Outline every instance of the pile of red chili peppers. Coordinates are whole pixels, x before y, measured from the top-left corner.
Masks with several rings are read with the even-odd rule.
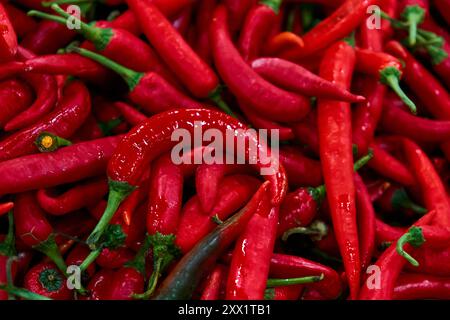
[[[14,299],[35,300],[180,300],[333,300],[450,299],[450,0],[46,0],[1,0],[0,13],[0,300]],[[265,129],[279,138],[280,147],[267,155],[276,168],[269,175],[261,172],[269,167],[259,156],[253,164],[185,161],[173,161],[174,131],[197,133],[199,123],[203,131],[214,129],[216,133],[244,139],[241,152],[249,159],[251,142],[261,149],[268,145],[253,130]],[[209,142],[191,146],[182,159],[191,160],[208,151]]]

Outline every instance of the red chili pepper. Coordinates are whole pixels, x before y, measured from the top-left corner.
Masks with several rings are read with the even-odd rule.
[[[228,14],[226,8],[221,5],[216,8],[210,30],[211,36],[211,42],[215,64],[224,81],[232,92],[244,103],[270,120],[286,122],[291,122],[300,120],[307,114],[310,109],[309,100],[304,97],[285,91],[271,84],[258,75],[245,61],[234,46],[228,30],[227,21]]]
[[[292,285],[288,286],[284,286],[273,288],[266,289],[264,299],[267,300],[290,300],[294,301],[299,300],[302,294],[304,289],[304,285]]]
[[[198,197],[193,197],[184,205],[175,241],[176,245],[180,248],[183,253],[187,253],[197,243],[211,231],[213,230],[216,225],[212,219],[216,216],[221,221],[227,219],[230,215],[238,210],[247,202],[258,187],[260,183],[256,178],[244,175],[232,175],[224,178],[221,183],[219,188],[220,192],[219,196],[212,210],[208,213],[204,213]]]
[[[59,270],[55,267],[53,263],[39,263],[28,271],[24,279],[24,288],[38,294],[57,300],[71,300],[73,296],[72,292],[66,284],[66,280]]]
[[[296,148],[290,147],[282,147],[279,152],[280,160],[284,167],[289,177],[289,181],[290,185],[295,187],[304,186],[318,186],[323,183],[322,169],[319,162],[315,160],[309,158],[300,152]]]
[[[319,139],[317,125],[317,114],[313,109],[304,120],[296,124],[293,124],[292,126],[296,139],[315,155],[319,155]],[[289,175],[290,177],[293,175]]]
[[[341,87],[331,82],[319,77],[297,64],[284,60],[276,58],[260,58],[252,61],[252,68],[261,76],[285,89],[307,96],[313,96],[319,98],[323,98],[339,100],[349,102],[360,102],[366,99],[362,96],[357,96],[350,93]]]
[[[264,54],[268,56],[276,56],[280,52],[285,51],[283,50],[288,50],[294,47],[303,47],[304,43],[302,39],[297,35],[291,32],[286,32],[286,31],[275,35],[269,39],[264,50]]]
[[[128,135],[122,140],[108,166],[108,176],[110,180],[110,193],[109,204],[102,218],[90,237],[89,242],[93,245],[98,239],[107,224],[111,219],[119,204],[135,187],[144,167],[153,159],[176,144],[171,138],[174,129],[183,129],[193,133],[195,122],[202,121],[202,130],[213,128],[225,134],[229,130],[245,129],[245,126],[233,118],[223,113],[204,109],[187,109],[170,111],[154,116],[141,125],[132,129]],[[256,167],[261,169],[270,167],[275,168],[274,173],[266,176],[266,179],[271,180],[272,201],[275,205],[281,202],[287,190],[287,183],[284,169],[270,152],[268,152],[270,164],[262,164],[260,159],[256,161]],[[262,148],[261,141],[254,135],[246,131],[236,134],[250,143],[254,143]],[[248,147],[244,152],[248,156]]]
[[[259,300],[263,299],[267,281],[269,275],[270,259],[272,255],[276,236],[276,232],[279,212],[279,207],[270,207],[270,199],[266,197],[261,202],[257,210],[248,223],[246,228],[237,240],[230,265],[226,291],[226,300],[240,300],[244,299],[253,300]]]
[[[247,14],[251,8],[257,1],[255,0],[225,0],[224,3],[226,7],[229,12],[228,24],[230,25],[230,30],[233,34],[240,30]]]
[[[386,46],[386,50],[402,60],[405,64],[404,73],[404,80],[410,88],[417,96],[423,104],[433,115],[439,119],[446,120],[450,120],[450,96],[447,91],[426,68],[417,61],[406,49],[402,47],[400,43],[391,40]]]
[[[429,210],[435,210],[436,212],[433,223],[445,227],[450,227],[450,203],[444,184],[435,170],[432,163],[423,150],[412,141],[405,139],[403,143],[406,156],[414,174],[418,184],[422,192],[425,207]]]
[[[185,8],[173,18],[172,23],[173,28],[191,45],[188,33],[190,29],[190,26],[192,17],[192,13],[193,9],[192,6],[189,6]]]
[[[18,79],[11,79],[0,82],[0,99],[2,102],[2,110],[0,113],[0,127],[3,128],[6,123],[23,111],[32,104],[33,100],[33,93],[30,87],[25,82]]]
[[[383,214],[388,213],[392,214],[400,211],[403,214],[409,217],[419,214],[425,214],[428,210],[425,209],[414,203],[409,197],[405,189],[398,186],[393,185],[386,189],[386,190],[380,198],[376,200],[376,205],[382,210]]]
[[[8,3],[3,4],[5,10],[10,18],[11,23],[15,32],[19,38],[22,38],[37,28],[37,23],[30,17],[24,12],[15,6]],[[11,21],[11,16],[13,18]]]
[[[205,281],[205,284],[201,295],[200,300],[219,300],[222,295],[222,287],[225,281],[226,273],[226,268],[222,265],[218,264],[213,270]]]
[[[72,82],[65,90],[65,94],[63,99],[59,104],[56,110],[49,114],[38,122],[13,134],[0,142],[0,161],[4,161],[24,155],[34,153],[36,149],[35,141],[42,132],[50,132],[61,137],[66,138],[70,137],[82,124],[89,114],[91,107],[89,93],[84,85],[80,82]]]
[[[78,244],[71,250],[66,259],[66,264],[69,266],[79,266],[89,254],[90,250],[86,246],[82,244]],[[92,264],[87,268],[85,272],[82,276],[82,282],[94,276],[95,270],[95,264]]]
[[[309,285],[308,286],[320,292],[325,297],[329,299],[334,299],[338,297],[342,289],[342,285],[340,277],[337,272],[330,268],[316,262],[300,257],[282,254],[273,254],[270,263],[270,276],[273,277],[293,278],[302,277],[313,275],[317,276],[324,275],[324,279],[322,281]]]
[[[17,51],[17,37],[15,33],[14,29],[9,19],[7,12],[2,4],[0,4],[0,23],[2,26],[2,32],[0,38],[0,61],[3,63],[9,61],[13,59]]]
[[[359,292],[360,260],[355,201],[355,188],[353,178],[353,162],[352,153],[350,107],[349,103],[318,99],[318,110],[320,145],[320,151],[322,163],[322,167],[333,224],[343,259],[350,287],[351,297],[355,300]],[[348,88],[351,80],[355,59],[354,49],[345,42],[339,42],[328,49],[321,66],[320,76]]]
[[[82,141],[87,141],[99,139],[103,137],[104,137],[104,133],[100,127],[100,125],[92,114],[90,114],[87,118],[84,123],[73,135],[71,139],[73,143],[79,142]]]
[[[33,124],[50,112],[56,104],[57,98],[56,82],[54,77],[47,75],[40,75],[28,74],[23,76],[26,80],[33,88],[36,94],[36,98],[32,105],[26,110],[13,118],[5,125],[4,130],[7,131],[12,131],[25,128],[26,127]]]
[[[92,105],[96,107],[93,109],[93,113],[97,120],[99,126],[102,131],[104,136],[108,136],[120,134],[128,132],[129,128],[128,124],[121,119],[121,113],[117,109],[113,103],[107,100],[100,96],[97,96],[92,99]]]
[[[398,4],[398,0],[380,0],[379,3],[380,6],[382,11],[386,13],[391,17],[392,17],[396,16]],[[392,38],[393,30],[393,29],[390,22],[386,20],[383,19],[381,22],[381,28],[383,36],[383,40],[387,41],[385,40]]]
[[[123,247],[118,247],[120,248],[112,249],[106,248],[102,250],[100,254],[96,260],[96,264],[102,268],[108,268],[113,269],[121,267],[126,263],[132,261],[134,253],[130,249]]]
[[[328,17],[317,25],[303,36],[305,46],[299,49],[290,51],[283,53],[282,58],[288,58],[293,57],[297,58],[310,56],[322,49],[326,48],[336,41],[348,35],[349,34],[364,21],[366,16],[368,7],[377,3],[377,0],[346,0]]]
[[[16,193],[41,188],[45,188],[68,183],[95,176],[104,170],[108,161],[122,137],[123,136],[117,136],[76,144],[59,150],[55,152],[39,154],[21,157],[0,163],[0,173],[2,177],[2,184],[0,184],[0,194]],[[47,174],[52,171],[51,175]]]
[[[110,269],[102,269],[96,273],[91,279],[87,287],[89,294],[88,296],[82,296],[81,299],[94,300],[106,300],[108,295],[108,287],[113,280],[114,275],[114,271]]]
[[[399,276],[394,289],[393,299],[398,300],[411,300],[434,299],[439,299],[446,300],[450,299],[450,281],[448,278],[438,277],[429,275],[406,273]]]
[[[211,65],[212,56],[210,43],[209,30],[209,26],[211,22],[214,9],[217,4],[217,0],[207,0],[199,2],[197,10],[194,28],[196,33],[196,39],[194,47],[196,52],[202,60]]]
[[[42,189],[37,192],[37,199],[40,206],[49,213],[55,215],[63,215],[97,203],[108,191],[108,186],[106,181],[103,177],[87,181],[80,184],[57,196],[53,195],[52,194],[51,190]]]
[[[27,245],[43,253],[51,259],[64,274],[65,274],[67,268],[55,242],[52,226],[48,222],[43,211],[38,205],[33,193],[23,193],[16,196],[14,217],[16,232],[17,236]]]
[[[131,126],[135,126],[140,124],[144,122],[144,121],[148,119],[148,117],[135,108],[128,104],[123,102],[114,102],[114,107],[119,110],[122,115],[122,116]]]
[[[424,247],[414,251],[414,257],[420,265],[416,267],[411,265],[411,268],[409,265],[406,267],[412,271],[434,275],[446,277],[450,276],[450,248],[434,248]]]
[[[399,84],[399,81],[402,76],[403,67],[401,63],[397,58],[383,52],[378,52],[365,49],[356,49],[356,69],[359,71],[372,76],[378,77],[381,82],[391,88],[408,107],[412,113],[416,114],[417,109],[413,101],[404,93]]]

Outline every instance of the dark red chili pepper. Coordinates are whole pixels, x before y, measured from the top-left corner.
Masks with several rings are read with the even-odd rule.
[[[258,209],[263,199],[268,197],[268,188],[269,182],[265,182],[260,188],[247,205],[232,217],[220,225],[201,241],[188,253],[182,258],[161,285],[153,300],[166,300],[189,299],[202,278],[213,268],[217,259],[229,246],[232,242],[236,240],[246,227],[247,223]]]
[[[2,26],[2,32],[0,38],[0,62],[4,63],[8,61],[13,60],[15,55],[17,51],[17,37],[15,33],[14,29],[9,19],[7,12],[2,4],[0,4],[0,23]]]
[[[224,3],[229,13],[228,23],[230,26],[230,30],[233,34],[240,30],[243,24],[248,12],[251,8],[257,1],[255,0],[225,0]]]
[[[406,49],[402,47],[400,43],[391,40],[386,46],[386,50],[402,60],[405,64],[404,73],[404,80],[410,88],[417,96],[423,104],[433,115],[439,119],[446,120],[450,120],[450,96],[447,91],[426,68],[417,61]]]
[[[439,299],[446,300],[450,299],[450,281],[448,278],[438,277],[430,275],[406,273],[399,276],[394,289],[393,299],[398,300],[411,300],[434,299]]]
[[[322,169],[327,190],[327,196],[334,228],[343,259],[350,288],[351,296],[354,300],[358,296],[360,277],[360,259],[355,202],[355,188],[353,178],[353,165],[351,131],[351,115],[350,104],[331,100],[318,100],[318,123],[320,142],[320,152],[322,163]],[[328,48],[320,69],[320,77],[339,84],[344,88],[349,88],[355,62],[355,53],[353,48],[348,44],[342,41]]]
[[[14,215],[16,235],[27,245],[43,253],[51,259],[61,271],[65,274],[67,267],[55,242],[52,226],[49,223],[45,217],[45,214],[38,204],[33,193],[23,193],[16,196]]]
[[[89,248],[83,244],[78,244],[71,250],[66,259],[66,264],[69,266],[75,266],[75,265],[79,266],[89,254],[90,252]],[[91,264],[85,271],[85,274],[82,275],[82,282],[94,276],[95,270],[95,264]]]
[[[400,61],[395,57],[383,52],[378,52],[365,49],[356,49],[356,69],[361,72],[379,78],[380,82],[390,87],[408,107],[412,113],[416,114],[417,109],[413,101],[404,93],[399,84],[399,81],[402,76],[403,67]]]
[[[217,0],[207,0],[199,2],[196,15],[195,24],[196,40],[194,48],[196,52],[206,63],[211,64],[212,56],[210,43],[209,30],[209,26],[211,22],[214,9],[217,4]]]
[[[71,291],[66,284],[66,280],[63,274],[55,267],[53,263],[39,263],[28,271],[24,279],[24,288],[38,294],[57,300],[71,300],[73,295]]]
[[[249,131],[240,131],[236,134],[236,129],[245,129],[245,126],[235,119],[223,113],[204,109],[186,109],[165,112],[152,117],[142,124],[132,129],[126,137],[122,140],[108,166],[108,176],[110,180],[110,190],[109,203],[104,215],[88,240],[91,244],[95,244],[113,215],[120,203],[134,188],[144,168],[153,159],[177,144],[170,139],[175,129],[183,129],[193,133],[195,122],[201,121],[203,130],[214,128],[225,134],[229,130],[234,130],[236,138],[239,137],[262,148],[262,143],[257,136]],[[264,165],[259,157],[256,162],[256,167],[260,169],[265,168],[276,168],[265,178],[271,182],[272,202],[276,205],[282,201],[287,190],[287,181],[284,169],[270,152],[267,153],[270,161]],[[247,158],[249,149],[245,148],[245,155]]]
[[[102,56],[81,48],[70,48],[75,51],[84,56],[92,59],[118,73],[125,81],[128,85],[129,89],[129,97],[131,101],[145,110],[150,113],[155,114],[176,108],[196,108],[201,106],[201,103],[195,101],[181,92],[156,73],[152,72],[140,73],[124,67]]]
[[[26,110],[13,118],[5,125],[4,130],[7,131],[12,131],[22,129],[33,124],[50,112],[57,102],[57,91],[55,78],[53,76],[45,75],[26,74],[23,77],[33,88],[36,95],[36,98],[32,105]]]
[[[37,23],[30,17],[24,12],[15,6],[8,3],[4,3],[3,6],[7,13],[10,18],[11,23],[15,32],[19,38],[22,38],[37,28]],[[13,18],[11,21],[11,16]]]
[[[185,8],[173,18],[172,23],[173,28],[190,44],[190,40],[188,34],[190,27],[192,17],[192,13],[193,9],[192,6],[189,6]]]
[[[19,114],[32,104],[33,100],[33,92],[29,86],[25,82],[18,79],[11,79],[0,82],[0,99],[2,102],[2,109],[0,113],[0,127],[3,128],[6,123],[14,117]]]
[[[35,141],[42,132],[50,132],[63,138],[69,138],[83,123],[90,111],[91,106],[89,93],[87,89],[81,82],[75,81],[68,85],[65,89],[63,100],[59,103],[56,109],[38,122],[9,136],[0,142],[0,161],[4,161],[24,155],[32,153],[36,151]]]
[[[432,2],[433,4],[436,8],[441,16],[444,18],[448,25],[450,25],[450,15],[447,9],[450,7],[450,1],[446,0],[436,0]]]
[[[121,267],[126,263],[134,259],[133,258],[134,252],[129,249],[124,247],[120,247],[115,249],[105,248],[103,249],[98,257],[95,261],[97,265],[103,268],[108,268],[113,269]]]
[[[56,196],[52,194],[51,190],[42,189],[37,192],[37,199],[40,206],[49,213],[55,215],[63,215],[85,207],[87,207],[97,203],[108,191],[108,186],[106,180],[102,177],[84,182],[72,188],[60,195]]]
[[[302,294],[304,289],[304,285],[291,285],[289,286],[284,286],[273,288],[266,289],[264,299],[267,300],[290,300],[294,301],[299,300],[299,299]]]
[[[392,17],[396,16],[397,12],[398,2],[397,0],[380,0],[379,3],[380,6],[382,11],[386,13],[391,17]],[[383,40],[385,41],[388,39],[392,38],[393,30],[393,29],[389,21],[383,19],[381,22],[381,29],[383,36]]]
[[[237,240],[230,265],[226,290],[226,300],[263,300],[267,281],[269,274],[270,260],[272,255],[275,242],[279,211],[279,207],[270,207],[270,201],[266,196],[260,203],[256,211],[248,223],[245,229]]]
[[[368,7],[377,3],[377,0],[346,0],[332,14],[304,35],[303,39],[305,44],[304,48],[301,48],[283,53],[282,57],[287,58],[293,57],[297,58],[309,56],[329,46],[334,42],[346,36],[364,21],[366,16]]]
[[[410,265],[406,267],[412,271],[434,275],[446,277],[450,276],[450,248],[434,248],[424,247],[414,251],[414,258],[418,261],[419,265],[417,267]]]
[[[46,188],[77,181],[87,178],[96,176],[105,170],[107,163],[118,144],[123,137],[121,136],[115,136],[81,143],[70,146],[51,153],[45,153],[21,157],[0,163],[0,173],[2,177],[2,184],[0,184],[0,195],[15,193],[42,188]]]
[[[304,97],[282,90],[266,81],[251,68],[240,55],[238,51],[235,47],[228,31],[227,20],[228,14],[226,9],[222,4],[216,8],[210,30],[211,36],[211,42],[215,64],[222,78],[232,92],[244,103],[270,120],[285,122],[291,122],[301,120],[309,112],[310,108],[309,100]]]
[[[114,271],[110,269],[102,269],[96,273],[91,279],[87,287],[89,294],[88,296],[83,296],[80,298],[90,300],[106,300],[108,293],[108,287],[113,280],[114,275]]]
[[[199,200],[204,213],[209,214],[213,208],[216,203],[217,198],[219,193],[219,186],[221,182],[227,171],[227,165],[221,164],[200,164],[197,168],[195,174],[195,182],[197,194]]]
[[[263,44],[276,21],[277,17],[279,13],[282,0],[262,0],[250,9],[246,17],[240,33],[238,44],[238,47],[241,54],[245,61],[249,62],[258,57],[261,52]]]
[[[148,117],[135,108],[128,104],[123,102],[116,102],[115,101],[114,106],[117,110],[119,110],[122,115],[122,116],[131,126],[135,126],[140,124],[144,122],[144,121],[148,119]]]
[[[208,213],[204,213],[198,197],[193,197],[184,205],[175,241],[176,245],[180,248],[183,253],[187,253],[192,248],[216,226],[212,219],[215,216],[222,221],[228,218],[232,213],[237,211],[247,202],[258,187],[260,183],[258,180],[252,177],[243,175],[234,175],[223,178],[219,188],[220,192],[219,196],[212,210]]]
[[[380,245],[380,247],[397,240],[407,231],[406,228],[402,227],[398,227],[392,226],[384,222],[377,217],[376,220],[376,242],[379,247]]]
[[[224,283],[226,275],[226,269],[224,265],[218,264],[213,270],[205,281],[205,285],[202,291],[201,295],[200,300],[220,300],[221,296],[222,287]]]
[[[413,216],[419,214],[425,214],[428,210],[414,203],[409,197],[405,189],[399,186],[391,185],[376,202],[376,205],[382,210],[383,214],[388,213],[394,213],[400,211],[407,216]]]
[[[9,277],[14,278],[15,276],[17,264],[8,260],[16,253],[15,243],[14,228],[14,217],[10,207],[8,210],[8,232],[6,236],[1,238],[0,249],[0,284],[5,284],[14,279],[8,279]],[[5,290],[0,290],[0,300],[8,300],[8,294]],[[7,274],[9,270],[12,274]],[[7,267],[10,263],[9,268]]]
[[[295,187],[304,186],[318,186],[323,183],[322,169],[319,162],[310,158],[309,158],[304,155],[294,147],[282,147],[279,152],[280,161],[284,166],[289,177],[289,181],[290,185]]]
[[[298,123],[291,125],[294,132],[296,139],[315,155],[319,155],[319,139],[317,125],[317,114],[313,109],[304,120]]]
[[[434,168],[432,163],[423,150],[413,142],[405,138],[403,144],[405,153],[414,175],[423,195],[424,204],[427,209],[436,211],[433,221],[434,224],[448,228],[450,225],[450,203],[444,184]]]
[[[129,128],[128,124],[121,119],[121,114],[119,110],[117,110],[114,104],[100,96],[97,96],[92,99],[92,104],[96,108],[93,108],[93,113],[97,120],[99,126],[102,131],[104,136],[116,135],[128,132]]]
[[[84,123],[73,135],[71,139],[72,142],[74,143],[82,141],[88,141],[98,139],[104,137],[104,133],[101,128],[99,124],[95,118],[91,113],[87,118]]]
[[[340,277],[338,273],[332,269],[316,262],[300,257],[282,254],[273,254],[270,263],[270,276],[273,277],[293,278],[302,277],[313,275],[317,276],[324,275],[324,279],[322,281],[309,285],[312,288],[319,291],[323,296],[329,299],[334,299],[338,297],[342,289],[342,285]]]
[[[366,99],[362,96],[357,96],[350,93],[341,87],[331,82],[319,77],[297,64],[284,60],[276,58],[260,58],[252,61],[252,68],[260,75],[283,88],[303,95],[331,99],[340,100],[348,102],[360,102]]]

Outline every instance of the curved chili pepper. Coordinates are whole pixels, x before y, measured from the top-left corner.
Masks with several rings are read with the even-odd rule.
[[[68,300],[72,299],[72,291],[67,287],[65,278],[61,272],[55,267],[53,263],[40,263],[29,270],[25,276],[24,281],[24,288],[30,291],[55,300]]]
[[[56,81],[55,81],[54,77],[47,75],[40,75],[28,74],[23,76],[26,80],[33,88],[36,94],[36,98],[32,105],[25,111],[8,121],[4,128],[5,131],[12,131],[24,128],[36,122],[52,110],[56,103],[57,99]]]
[[[300,120],[307,114],[310,109],[309,101],[304,97],[280,89],[271,84],[258,75],[245,61],[234,46],[231,39],[228,31],[227,20],[228,15],[225,6],[221,5],[216,8],[210,30],[211,36],[211,42],[215,64],[222,78],[229,88],[239,99],[250,107],[259,112],[269,120],[291,122]]]
[[[320,144],[320,152],[322,163],[322,167],[333,224],[343,259],[350,288],[351,296],[354,300],[359,292],[360,260],[355,201],[355,188],[353,179],[350,107],[348,103],[333,101],[318,100],[318,111]],[[354,49],[345,42],[339,42],[328,49],[321,66],[320,75],[325,79],[338,83],[344,87],[348,87],[351,80],[355,59]]]
[[[84,85],[80,82],[72,82],[65,90],[64,98],[59,104],[56,110],[49,114],[38,122],[8,137],[0,142],[0,161],[8,160],[13,158],[32,153],[37,149],[34,143],[39,134],[44,131],[49,131],[56,135],[66,138],[70,137],[82,124],[89,114],[91,106],[89,93]]]
[[[64,274],[65,274],[67,267],[55,242],[55,240],[52,227],[47,220],[43,211],[38,205],[33,193],[23,193],[16,196],[14,217],[16,233],[26,245],[40,251],[49,257]]]
[[[108,176],[110,180],[110,193],[109,204],[102,218],[90,237],[88,242],[95,244],[107,224],[111,219],[118,206],[129,193],[134,189],[143,168],[155,157],[177,144],[170,139],[174,129],[185,129],[193,132],[195,122],[202,121],[203,129],[214,128],[224,133],[228,130],[245,129],[244,125],[233,118],[223,113],[204,109],[184,109],[165,112],[154,116],[141,125],[132,129],[128,135],[122,140],[108,166]],[[261,161],[257,161],[256,167],[262,168],[275,167],[274,173],[266,176],[271,181],[272,201],[276,205],[282,201],[287,189],[287,183],[284,169],[270,153],[270,165],[263,165]],[[261,146],[259,139],[252,134],[245,133],[237,135],[249,142],[253,141],[256,145]],[[248,149],[244,152],[248,155]]]
[[[280,160],[284,167],[289,177],[289,182],[291,186],[299,187],[300,186],[317,186],[323,183],[322,170],[318,161],[309,158],[304,155],[300,152],[294,148],[290,147],[282,147],[279,152]]]
[[[148,119],[148,117],[130,105],[123,102],[114,102],[114,107],[119,110],[122,115],[122,116],[131,126],[135,126],[140,124],[144,122],[144,121]]]
[[[425,214],[428,210],[414,203],[409,197],[405,189],[394,185],[393,185],[386,189],[386,190],[380,198],[376,200],[376,205],[379,206],[383,213],[393,213],[400,210],[404,212],[408,216],[413,216],[416,214]]]
[[[192,248],[216,226],[212,219],[215,216],[222,221],[228,218],[234,212],[240,209],[256,190],[260,182],[256,179],[248,176],[240,175],[232,175],[223,179],[220,185],[220,193],[215,205],[209,213],[203,213],[198,197],[193,197],[184,205],[175,241],[176,245],[180,248],[183,253],[187,253]]]
[[[39,190],[37,194],[37,199],[41,207],[50,214],[57,215],[63,215],[85,207],[91,206],[99,201],[108,191],[108,186],[106,180],[102,177],[87,181],[72,188],[58,196],[53,196],[49,190],[43,189]]]
[[[229,19],[230,30],[233,34],[240,30],[249,11],[253,5],[258,2],[255,0],[225,0],[224,3],[226,7],[229,12]]]
[[[0,173],[2,177],[2,184],[0,184],[0,194],[16,193],[35,189],[51,187],[72,182],[91,177],[96,176],[105,169],[107,163],[122,137],[123,136],[116,136],[77,144],[64,148],[52,153],[46,153],[27,156],[14,159],[0,163]]]
[[[240,32],[240,36],[238,42],[238,47],[245,61],[249,62],[257,57],[261,51],[263,43],[268,34],[271,30],[272,26],[275,22],[281,6],[282,0],[261,0],[259,3],[251,8],[246,17],[244,23]]]
[[[115,249],[105,248],[102,250],[98,257],[95,261],[97,265],[103,268],[108,268],[113,269],[121,267],[126,263],[132,261],[134,253],[129,249],[124,247],[120,247]]]
[[[264,298],[264,294],[269,273],[270,259],[272,255],[275,242],[279,211],[278,207],[271,208],[270,201],[266,196],[260,203],[257,210],[249,221],[245,229],[236,242],[235,247],[230,265],[226,290],[226,300],[260,300]]]
[[[446,300],[450,299],[450,281],[446,278],[429,275],[407,273],[400,275],[396,283],[394,290],[393,299],[398,300],[440,299]]]
[[[294,57],[297,58],[309,56],[329,46],[334,42],[346,36],[362,22],[366,16],[368,7],[377,3],[377,0],[346,0],[328,17],[317,25],[303,36],[305,47],[283,53],[281,57],[286,58]]]
[[[92,300],[107,300],[108,291],[108,286],[113,281],[114,271],[110,269],[101,269],[91,278],[87,287],[89,294],[88,296],[82,296],[81,299]]]
[[[125,81],[128,85],[129,89],[129,97],[131,101],[145,110],[150,113],[158,113],[173,109],[174,107],[181,108],[196,108],[202,105],[179,91],[155,72],[140,73],[124,67],[102,56],[81,48],[72,48],[70,49],[107,67],[119,74]]]
[[[213,270],[205,281],[205,285],[202,291],[201,295],[200,300],[219,300],[222,294],[222,287],[224,283],[226,274],[226,268],[222,265],[218,264]]]
[[[71,250],[66,259],[66,264],[69,266],[75,266],[75,265],[79,266],[89,254],[90,252],[89,248],[82,244],[78,244]],[[95,270],[95,265],[93,264],[86,269],[82,275],[82,283],[83,283],[88,279],[94,276]]]
[[[432,163],[422,149],[410,140],[404,139],[403,145],[406,156],[422,192],[425,207],[429,210],[435,210],[436,212],[433,222],[438,225],[445,227],[450,227],[450,202],[443,183],[439,176],[435,170]]]
[[[450,119],[450,96],[447,91],[426,68],[417,61],[406,49],[402,47],[400,43],[391,40],[386,46],[386,50],[402,60],[405,64],[404,73],[404,79],[407,84],[431,113],[439,119],[447,120]]]
[[[30,87],[25,82],[18,79],[11,79],[0,82],[0,99],[2,102],[2,109],[0,113],[0,127],[3,128],[6,123],[28,107],[32,104],[33,100],[33,93]]]
[[[4,3],[3,6],[7,13],[9,17],[14,17],[14,19],[10,20],[11,23],[15,32],[19,38],[23,38],[25,36],[29,33],[35,30],[37,26],[36,22],[24,12],[18,8],[8,3]]]
[[[14,29],[9,19],[7,12],[2,4],[0,4],[0,23],[2,26],[2,32],[0,38],[0,59],[1,63],[13,60],[15,55],[17,51],[17,37],[15,33]]]
[[[166,300],[187,299],[191,297],[195,289],[204,275],[208,274],[217,259],[223,252],[242,232],[253,215],[258,209],[265,196],[268,197],[267,190],[270,183],[266,182],[260,188],[247,205],[237,213],[225,222],[221,224],[206,237],[201,241],[188,253],[182,258],[161,285],[153,300]]]
[[[302,38],[291,32],[282,32],[269,39],[268,43],[265,48],[264,53],[269,56],[277,55],[278,52],[282,52],[283,50],[287,50],[293,47],[303,47],[304,45]]]
[[[254,70],[263,77],[285,89],[307,96],[313,96],[319,98],[323,98],[339,100],[349,102],[360,102],[366,99],[362,96],[357,96],[350,93],[346,90],[331,82],[319,77],[297,64],[284,60],[276,58],[260,58],[253,61],[251,65]]]

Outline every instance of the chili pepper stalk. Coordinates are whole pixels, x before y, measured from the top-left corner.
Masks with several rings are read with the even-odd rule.
[[[275,278],[269,279],[267,281],[267,288],[273,288],[283,286],[287,286],[303,284],[308,284],[317,282],[322,281],[325,277],[326,276],[322,273],[321,275],[317,276],[312,276],[296,278],[276,279]]]
[[[404,250],[403,246],[407,243],[411,244],[414,247],[418,247],[422,245],[425,241],[421,227],[412,227],[397,241],[396,247],[397,253],[403,257],[414,266],[419,266],[419,262],[415,259],[408,253]]]
[[[36,145],[40,152],[51,152],[55,151],[61,147],[68,146],[72,145],[72,142],[66,139],[60,137],[48,132],[41,132],[35,141],[35,145]]]
[[[419,6],[418,5],[415,5],[411,6],[407,6],[401,14],[401,17],[407,22],[409,29],[409,34],[408,41],[410,46],[414,46],[416,44],[417,36],[417,31],[418,25],[422,23],[424,21],[425,15],[425,10]]]

